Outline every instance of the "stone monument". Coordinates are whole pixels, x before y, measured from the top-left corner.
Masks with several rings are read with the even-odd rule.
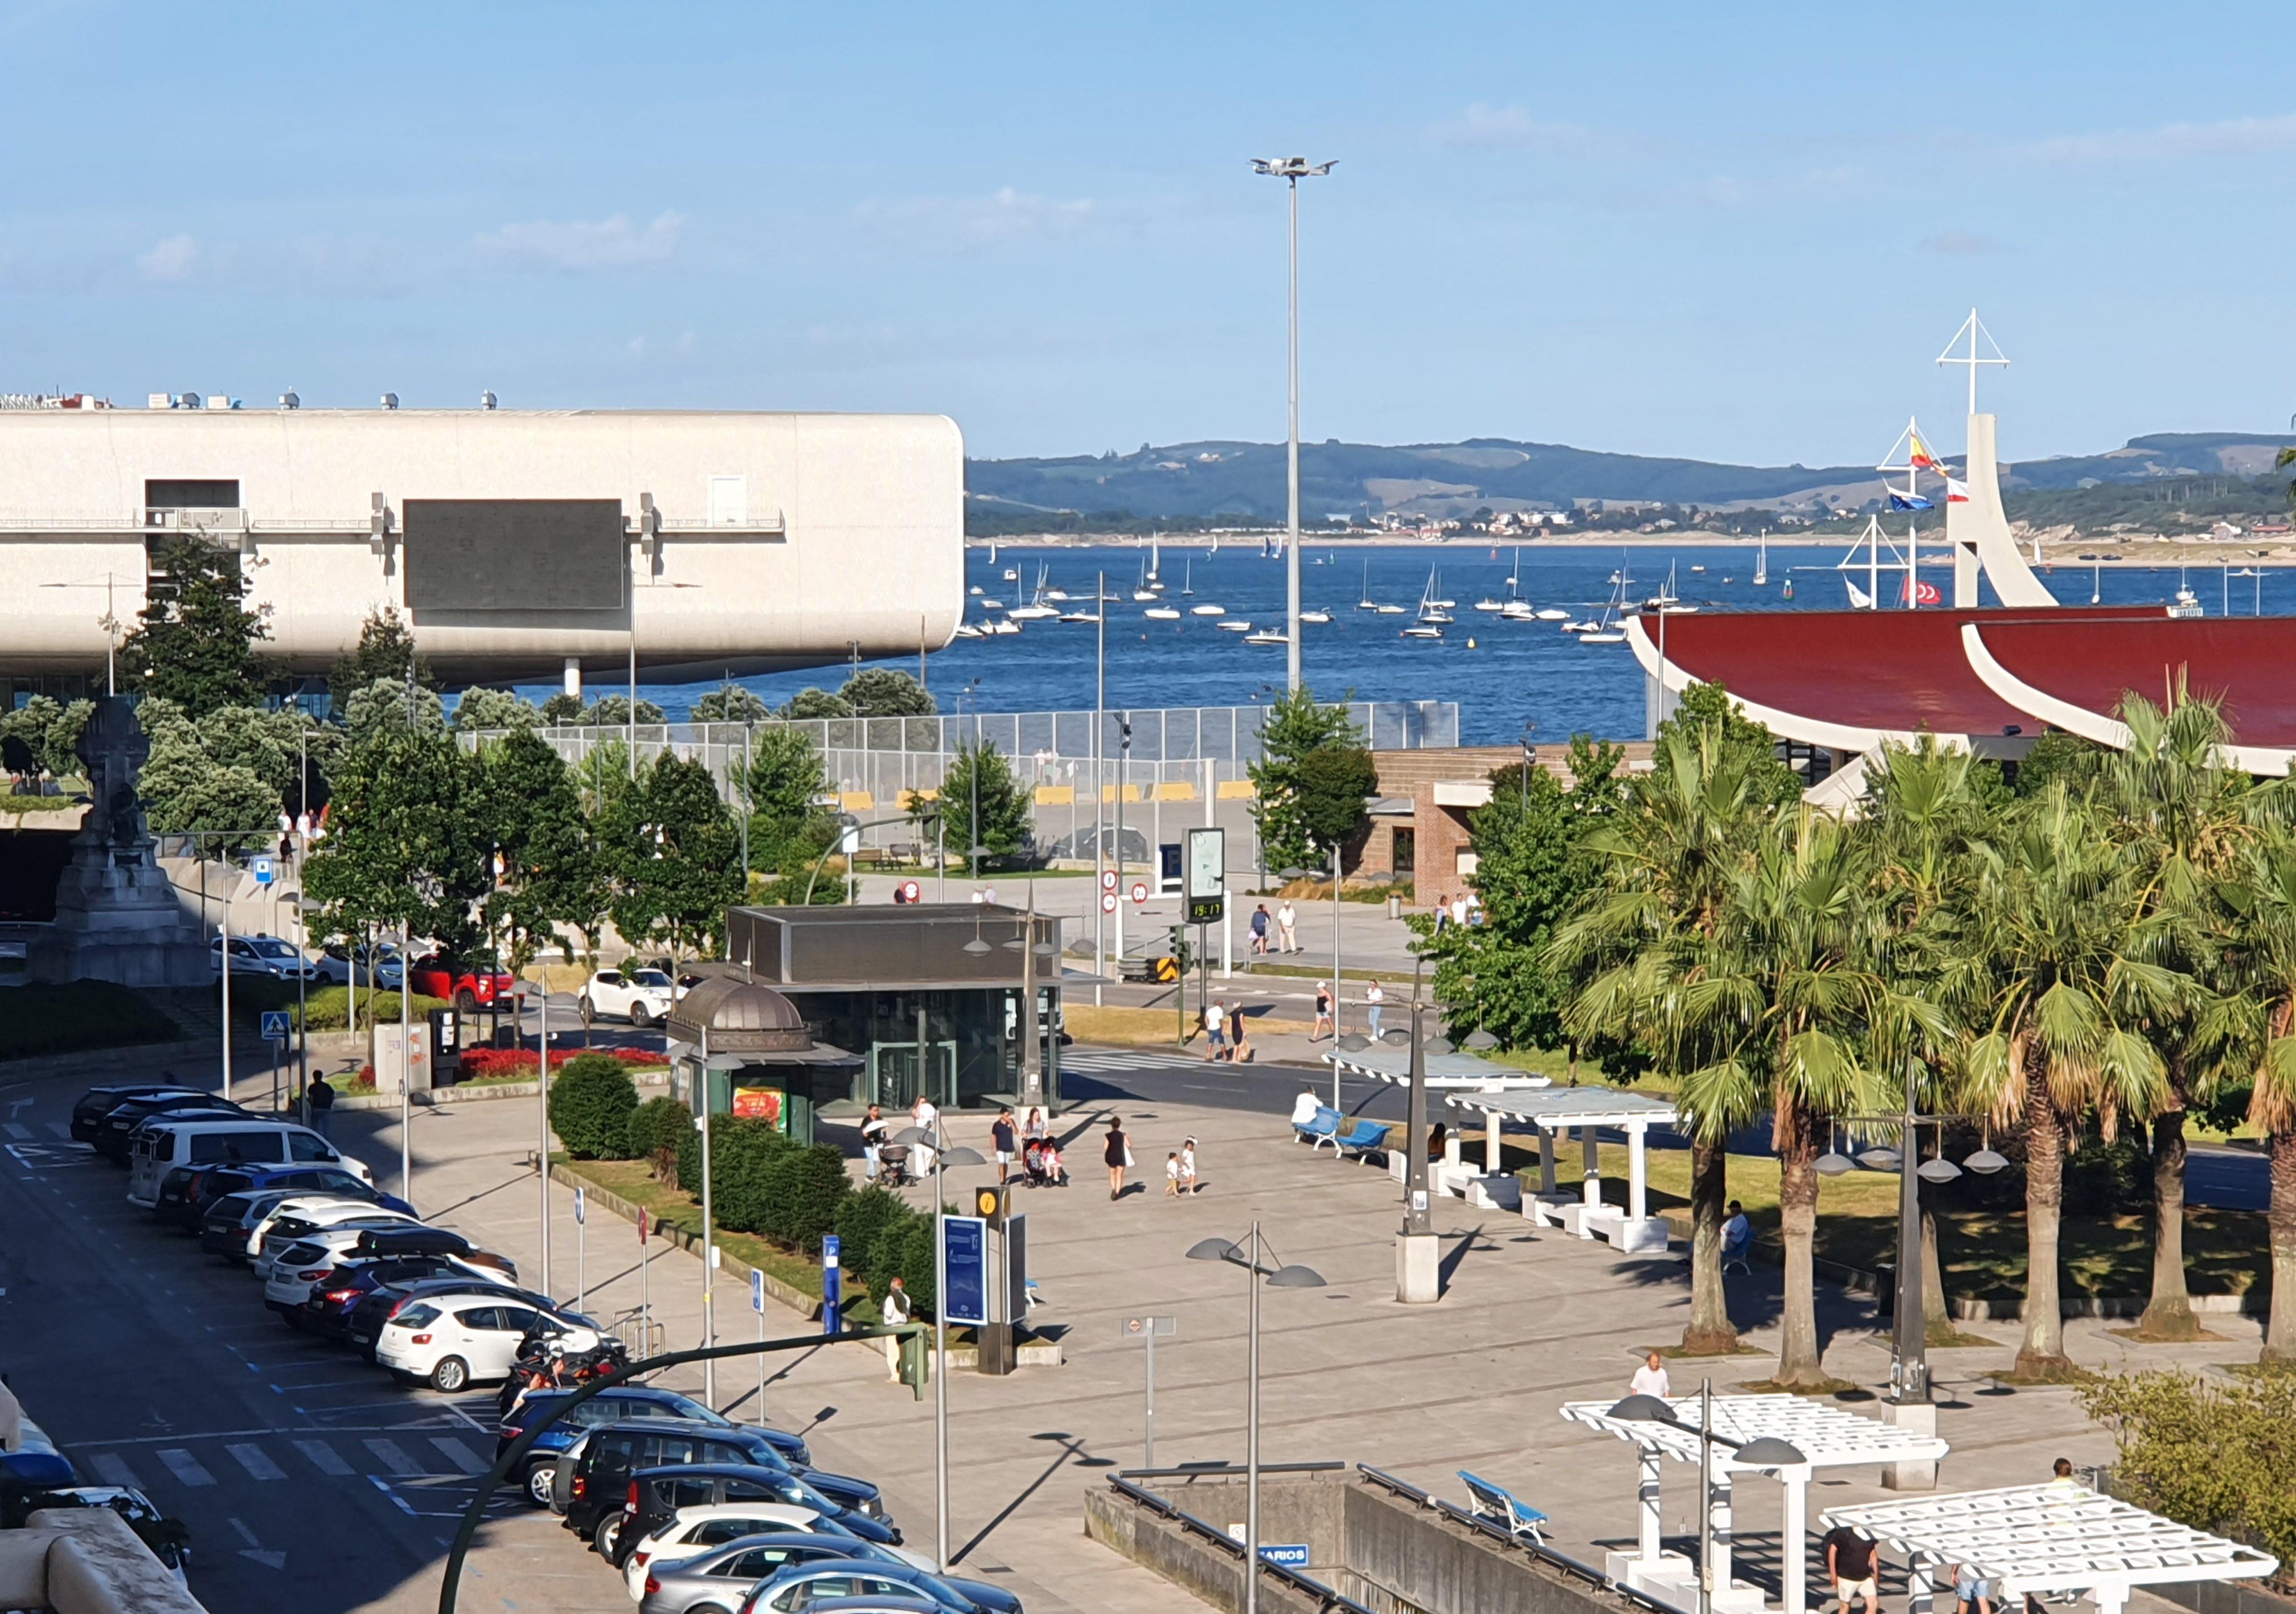
[[[184,913],[173,884],[158,864],[135,785],[150,751],[150,744],[128,698],[112,696],[99,700],[76,746],[89,783],[90,804],[59,884],[53,932],[35,948],[31,973],[39,980],[100,979],[142,987],[201,986],[213,980],[212,963],[197,920]]]

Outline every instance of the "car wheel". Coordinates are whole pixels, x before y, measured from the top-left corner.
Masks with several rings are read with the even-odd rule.
[[[554,1459],[529,1463],[527,1471],[524,1487],[528,1500],[532,1505],[547,1509],[552,1503],[556,1463]]]
[[[470,1376],[467,1364],[459,1356],[448,1356],[440,1359],[435,1365],[430,1376],[430,1383],[434,1389],[446,1394],[458,1393],[468,1386]]]
[[[601,1555],[611,1561],[613,1557],[619,1540],[623,1520],[620,1512],[613,1512],[601,1519],[593,1531],[593,1544]]]
[[[635,1028],[643,1029],[647,1028],[653,1022],[644,1005],[634,1004],[629,1010],[627,1017],[629,1024]]]
[[[456,993],[455,1004],[459,1014],[466,1019],[476,1015],[480,1007],[476,995],[466,988]]]

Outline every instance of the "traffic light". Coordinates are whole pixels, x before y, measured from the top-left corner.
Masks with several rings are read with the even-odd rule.
[[[1004,1225],[1009,1208],[1011,1185],[1007,1184],[985,1184],[976,1189],[972,1214],[983,1219],[990,1229],[1001,1231]]]
[[[1178,972],[1183,976],[1193,967],[1193,962],[1185,924],[1176,924],[1169,929],[1171,953]]]
[[[899,1381],[911,1387],[920,1400],[930,1376],[930,1356],[927,1348],[927,1335],[922,1329],[902,1337],[899,1352]]]

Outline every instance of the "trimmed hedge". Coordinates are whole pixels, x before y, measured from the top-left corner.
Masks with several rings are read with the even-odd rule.
[[[640,1102],[627,1069],[619,1060],[603,1053],[585,1053],[569,1060],[551,1086],[547,1107],[551,1127],[571,1156],[578,1159],[631,1158],[628,1125]]]
[[[876,1288],[871,1260],[878,1234],[886,1225],[902,1216],[912,1214],[904,1201],[886,1188],[872,1185],[847,1193],[835,1209],[833,1229],[840,1240],[841,1267],[853,1280]]]
[[[633,1113],[628,1123],[628,1143],[632,1158],[649,1159],[655,1180],[674,1184],[678,1175],[678,1154],[685,1138],[693,1135],[693,1114],[682,1102],[671,1096],[659,1096],[644,1102]]]
[[[838,1209],[852,1192],[842,1154],[833,1144],[817,1143],[809,1147],[791,1149],[770,1161],[765,1173],[761,1225],[756,1230],[808,1255],[818,1255],[823,1236],[835,1229]]]
[[[373,994],[362,985],[357,993],[358,1026],[351,1026],[351,990],[345,986],[328,986],[308,990],[303,1008],[304,1022],[310,1031],[333,1031],[365,1028],[372,1021],[387,1024],[398,1022],[401,1016],[400,994],[388,989]],[[431,1010],[450,1008],[454,1005],[447,1000],[414,994],[410,1012],[415,1020],[422,1020]],[[293,987],[288,986],[283,995],[275,993],[278,983],[263,983],[275,989],[265,996],[280,995],[281,1001],[269,1006],[283,1007],[294,1013]],[[238,1012],[244,992],[241,979],[234,979],[234,1012]]]

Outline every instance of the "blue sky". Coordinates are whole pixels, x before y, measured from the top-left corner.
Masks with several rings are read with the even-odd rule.
[[[955,416],[976,455],[1086,453],[1202,437],[1281,438],[1283,423],[1283,190],[1246,160],[1297,152],[1341,165],[1303,193],[1304,433],[1418,442],[1483,434],[1762,463],[1871,463],[1914,411],[1957,447],[1961,382],[1931,361],[1972,302],[2016,365],[1985,380],[2008,459],[2098,449],[2144,430],[2283,429],[2296,404],[2286,294],[2296,119],[2281,8],[2136,6],[967,6],[107,4],[0,0],[0,389],[229,390],[257,406],[293,384],[308,404],[466,404],[491,387],[506,405],[932,410]]]

